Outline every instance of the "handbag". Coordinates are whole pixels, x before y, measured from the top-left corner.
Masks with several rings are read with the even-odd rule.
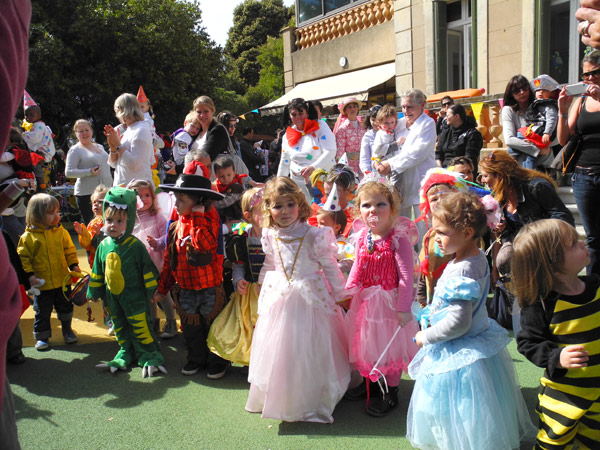
[[[506,329],[512,329],[512,309],[515,298],[509,291],[499,279],[496,284],[493,298],[488,299],[487,306],[488,317],[492,318],[501,326]]]
[[[581,148],[582,136],[576,126],[574,134],[570,136],[566,145],[561,149],[552,162],[551,167],[562,172],[563,177],[564,176],[569,173],[573,173],[575,169],[578,160],[581,154]],[[585,97],[581,103],[579,108],[578,115],[580,114],[585,102]]]

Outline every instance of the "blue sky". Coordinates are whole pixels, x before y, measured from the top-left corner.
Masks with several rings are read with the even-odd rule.
[[[203,25],[210,36],[216,43],[224,47],[227,40],[227,36],[229,29],[233,24],[233,11],[236,6],[244,1],[240,0],[199,0],[201,11],[202,9],[202,19]],[[294,0],[283,0],[283,4],[287,6],[294,4]]]

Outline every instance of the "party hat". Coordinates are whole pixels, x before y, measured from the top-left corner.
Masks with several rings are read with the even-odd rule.
[[[331,190],[323,207],[324,210],[333,212],[342,210],[339,204],[339,197],[337,191],[337,184],[334,182]]]
[[[26,90],[24,90],[23,107],[25,109],[28,107],[33,106],[37,106],[37,104]]]
[[[137,95],[137,99],[139,103],[144,103],[148,101],[148,98],[147,98],[143,88],[140,84]]]
[[[338,162],[338,164],[341,164],[348,165],[348,160],[347,153],[344,153],[340,158]]]

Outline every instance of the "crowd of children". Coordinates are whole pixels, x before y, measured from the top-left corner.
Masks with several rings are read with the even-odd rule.
[[[447,169],[431,169],[421,182],[419,219],[427,225],[420,257],[415,253],[420,237],[414,220],[400,216],[402,176],[375,177],[370,164],[398,154],[407,134],[397,128],[397,112],[390,104],[369,111],[367,139],[371,157],[360,161],[363,179],[344,161],[319,167],[307,155],[329,162],[333,136],[322,121],[312,120],[313,106],[299,100],[290,106],[294,134],[283,143],[288,152],[277,176],[263,185],[236,171],[235,160],[224,154],[213,159],[205,151],[189,149],[199,126],[196,112],[187,115],[182,128],[173,134],[172,165],[165,164],[167,180],[156,189],[153,180],[128,180],[127,187],[97,187],[91,197],[93,219],[86,224],[73,223],[80,244],[88,253],[91,271],[87,296],[103,302],[106,323],[119,346],[113,360],[97,365],[114,373],[137,363],[144,377],[167,372],[158,339],[174,338],[181,328],[186,353],[181,372],[189,377],[205,369],[208,379],[222,378],[231,363],[248,366],[249,394],[245,409],[271,419],[331,423],[338,401],[366,399],[366,414],[380,418],[399,405],[398,386],[404,373],[416,380],[407,410],[407,438],[417,448],[462,449],[518,449],[520,441],[534,429],[516,379],[514,368],[506,347],[510,339],[504,329],[487,316],[486,301],[490,285],[490,270],[481,241],[499,220],[496,210],[480,198],[490,193],[473,182],[474,165],[468,158],[457,157]],[[541,420],[537,443],[542,449],[577,441],[598,443],[595,347],[598,338],[590,318],[596,311],[598,279],[577,277],[589,259],[572,226],[549,219],[524,228],[515,240],[514,286],[522,308],[522,331],[518,337],[519,351],[545,371],[538,410]],[[55,308],[66,344],[78,342],[70,324],[74,308],[62,291],[66,279],[80,268],[70,234],[61,226],[58,200],[42,192],[28,199],[25,230],[17,248],[28,283],[39,291],[34,297],[36,350],[49,349],[50,315]],[[37,110],[28,109],[27,120],[44,132]],[[162,333],[159,326],[158,304],[167,318]],[[539,264],[536,251],[548,250]],[[52,149],[37,149],[45,158]]]

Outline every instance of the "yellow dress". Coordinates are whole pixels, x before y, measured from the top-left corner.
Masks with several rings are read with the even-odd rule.
[[[226,245],[227,257],[233,264],[243,264],[245,269],[245,278],[248,282],[246,294],[242,295],[236,291],[232,294],[229,302],[212,323],[207,340],[210,351],[231,362],[247,366],[249,366],[251,346],[254,329],[258,316],[257,312],[259,291],[258,278],[265,256],[259,238],[248,238],[249,226],[243,226],[234,230],[234,234],[228,241]]]

